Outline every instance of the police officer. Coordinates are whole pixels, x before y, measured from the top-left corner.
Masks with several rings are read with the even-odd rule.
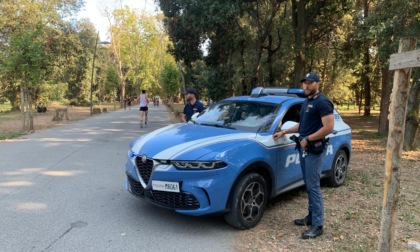
[[[184,108],[182,116],[182,120],[183,122],[187,122],[191,119],[192,115],[196,113],[200,113],[205,109],[203,104],[199,101],[197,99],[197,93],[195,89],[193,88],[188,88],[185,94],[187,103]]]
[[[300,161],[303,177],[305,183],[309,201],[308,210],[308,214],[305,218],[295,220],[294,224],[300,226],[312,226],[302,233],[302,239],[315,238],[323,234],[324,212],[323,200],[320,187],[320,180],[322,169],[326,154],[325,141],[325,137],[333,131],[334,126],[333,105],[331,101],[319,91],[319,86],[320,78],[316,73],[310,72],[302,80],[304,92],[307,98],[302,107],[300,113],[300,123],[288,129],[276,133],[272,136],[275,140],[286,134],[299,132],[300,145]]]

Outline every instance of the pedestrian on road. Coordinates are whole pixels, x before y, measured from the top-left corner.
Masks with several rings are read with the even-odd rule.
[[[148,112],[148,106],[149,100],[146,94],[146,90],[142,90],[142,94],[139,96],[139,100],[140,108],[139,107],[140,113],[140,127],[143,128],[143,117],[144,119],[144,124],[145,128],[147,126]]]
[[[130,111],[131,109],[131,105],[132,101],[130,97],[127,98],[127,102],[129,109]]]
[[[183,122],[187,122],[191,120],[192,114],[193,116],[196,112],[200,113],[205,109],[203,103],[202,104],[199,100],[198,102],[198,96],[195,88],[188,88],[185,94],[187,103],[184,108],[182,116],[182,120]]]
[[[305,218],[295,220],[294,224],[300,226],[312,226],[302,233],[302,239],[315,238],[323,234],[324,216],[324,210],[323,199],[320,186],[320,180],[322,169],[326,154],[326,136],[333,132],[334,125],[333,106],[332,102],[324,95],[319,90],[320,77],[314,72],[307,74],[302,80],[304,92],[307,98],[302,107],[300,113],[300,123],[288,129],[276,133],[272,136],[276,140],[286,134],[298,132],[300,145],[300,163],[302,171],[303,179],[305,183],[308,196],[308,214]]]

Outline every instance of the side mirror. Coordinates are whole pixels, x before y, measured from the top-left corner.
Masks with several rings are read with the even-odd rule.
[[[281,130],[285,130],[290,128],[296,125],[297,123],[298,122],[291,121],[287,121],[281,126]]]
[[[194,122],[197,118],[200,113],[196,112],[198,113],[194,113],[191,117],[190,121]]]

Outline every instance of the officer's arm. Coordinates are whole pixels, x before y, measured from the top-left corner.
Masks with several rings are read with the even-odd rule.
[[[310,142],[311,141],[312,141],[320,139],[324,137],[333,132],[334,126],[334,116],[332,113],[321,118],[322,120],[323,127],[321,128],[316,132],[308,136]]]
[[[277,132],[274,134],[273,135],[273,139],[276,140],[280,137],[286,134],[294,133],[298,132],[300,123],[297,124],[290,128],[283,130],[279,132]]]

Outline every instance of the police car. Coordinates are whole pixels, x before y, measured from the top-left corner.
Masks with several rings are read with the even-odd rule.
[[[132,194],[155,205],[174,210],[178,213],[197,216],[211,214],[223,214],[227,223],[238,229],[248,229],[257,225],[263,215],[268,201],[282,193],[303,185],[302,175],[295,143],[290,137],[297,134],[288,134],[274,141],[272,135],[277,131],[291,127],[299,122],[300,110],[305,99],[303,89],[271,88],[255,88],[250,96],[233,97],[223,100],[208,108],[195,118],[193,122],[171,125],[141,136],[131,142],[126,165],[126,189]],[[344,183],[348,170],[348,164],[351,154],[351,129],[342,119],[338,113],[334,111],[335,124],[333,133],[329,135],[329,142],[323,170],[323,177],[330,186],[337,187]]]

